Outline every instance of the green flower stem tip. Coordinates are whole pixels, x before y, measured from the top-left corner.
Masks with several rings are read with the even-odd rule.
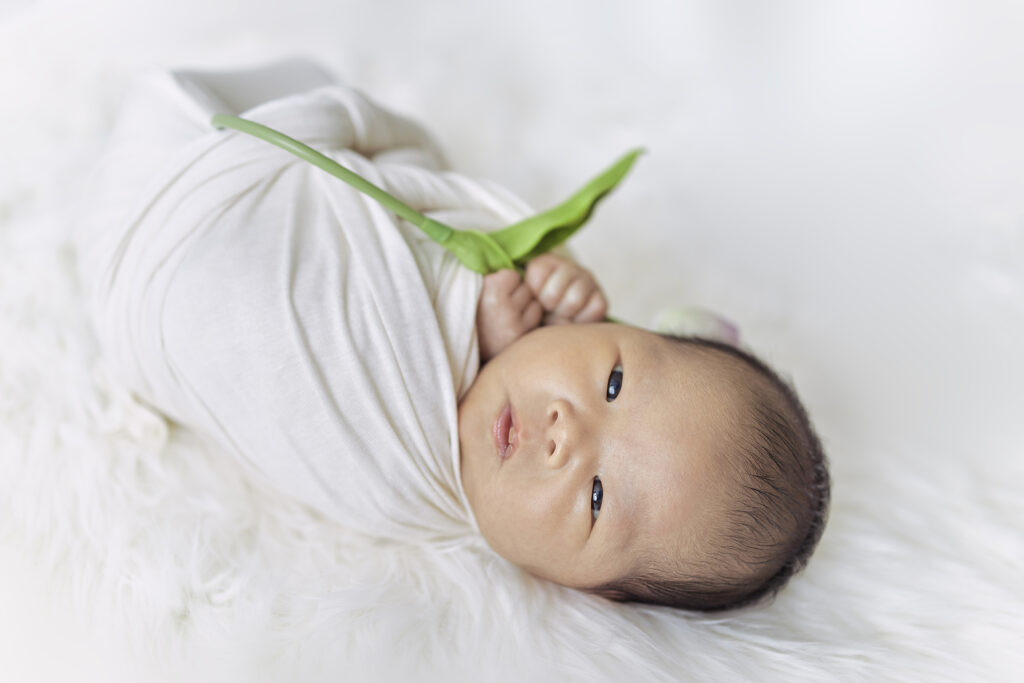
[[[447,249],[469,269],[484,274],[507,268],[523,269],[528,261],[564,242],[585,224],[597,203],[620,182],[643,150],[635,149],[627,153],[560,205],[515,224],[491,233],[469,230],[458,230],[423,215],[359,175],[304,144],[271,128],[240,117],[218,114],[213,117],[212,124],[219,128],[231,128],[269,142],[326,171],[378,202],[402,218],[417,226],[435,242]]]

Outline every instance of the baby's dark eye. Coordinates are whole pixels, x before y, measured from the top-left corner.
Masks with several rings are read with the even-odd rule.
[[[599,477],[595,477],[593,481],[592,496],[591,509],[592,507],[592,519],[595,523],[599,514],[603,497],[603,487]]]
[[[606,401],[611,402],[615,400],[621,391],[623,379],[623,370],[621,365],[617,365],[611,372],[608,382],[606,396]]]

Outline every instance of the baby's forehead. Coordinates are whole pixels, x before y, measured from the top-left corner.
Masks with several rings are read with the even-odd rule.
[[[672,340],[665,340],[668,344],[666,354],[661,361],[666,364],[674,362],[682,366],[684,374],[689,375],[689,384],[733,401],[745,404],[762,392],[761,387],[767,383],[757,372],[739,357],[715,347]]]

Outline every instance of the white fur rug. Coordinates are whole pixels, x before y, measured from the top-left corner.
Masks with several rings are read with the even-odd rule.
[[[0,4],[0,680],[262,681],[435,680],[1019,680],[1024,668],[1024,109],[1024,10],[1009,3],[662,3],[389,1],[219,0],[60,2],[6,0]],[[76,183],[97,153],[127,78],[148,64],[236,67],[292,54],[314,57],[396,109],[416,115],[438,135],[457,169],[499,181],[539,207],[551,205],[619,152],[640,143],[651,151],[573,245],[607,286],[614,314],[641,323],[664,305],[698,302],[738,321],[748,343],[793,378],[818,425],[831,458],[835,483],[831,522],[811,565],[771,605],[712,617],[616,605],[532,580],[481,548],[464,554],[366,544],[242,478],[230,460],[174,430],[107,379],[82,316],[69,245]]]

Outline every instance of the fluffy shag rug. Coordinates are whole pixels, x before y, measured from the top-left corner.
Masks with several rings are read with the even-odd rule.
[[[123,0],[86,3],[20,1],[0,5],[0,575],[0,680],[346,681],[351,680],[1019,680],[1024,664],[1024,166],[1024,12],[1006,5],[952,7],[905,3],[744,5],[692,2],[604,5],[592,3],[359,2],[184,0],[172,4]],[[770,605],[710,616],[615,604],[532,579],[480,546],[461,551],[384,545],[351,535],[242,476],[235,463],[162,420],[109,378],[84,318],[71,246],[76,187],[101,146],[125,82],[146,65],[242,66],[292,54],[316,58],[393,108],[416,116],[436,133],[456,168],[503,183],[538,207],[548,206],[622,149],[641,143],[651,151],[574,245],[606,286],[615,315],[640,324],[665,305],[695,303],[724,312],[739,323],[748,344],[794,380],[825,441],[835,481],[830,525],[809,567]]]

